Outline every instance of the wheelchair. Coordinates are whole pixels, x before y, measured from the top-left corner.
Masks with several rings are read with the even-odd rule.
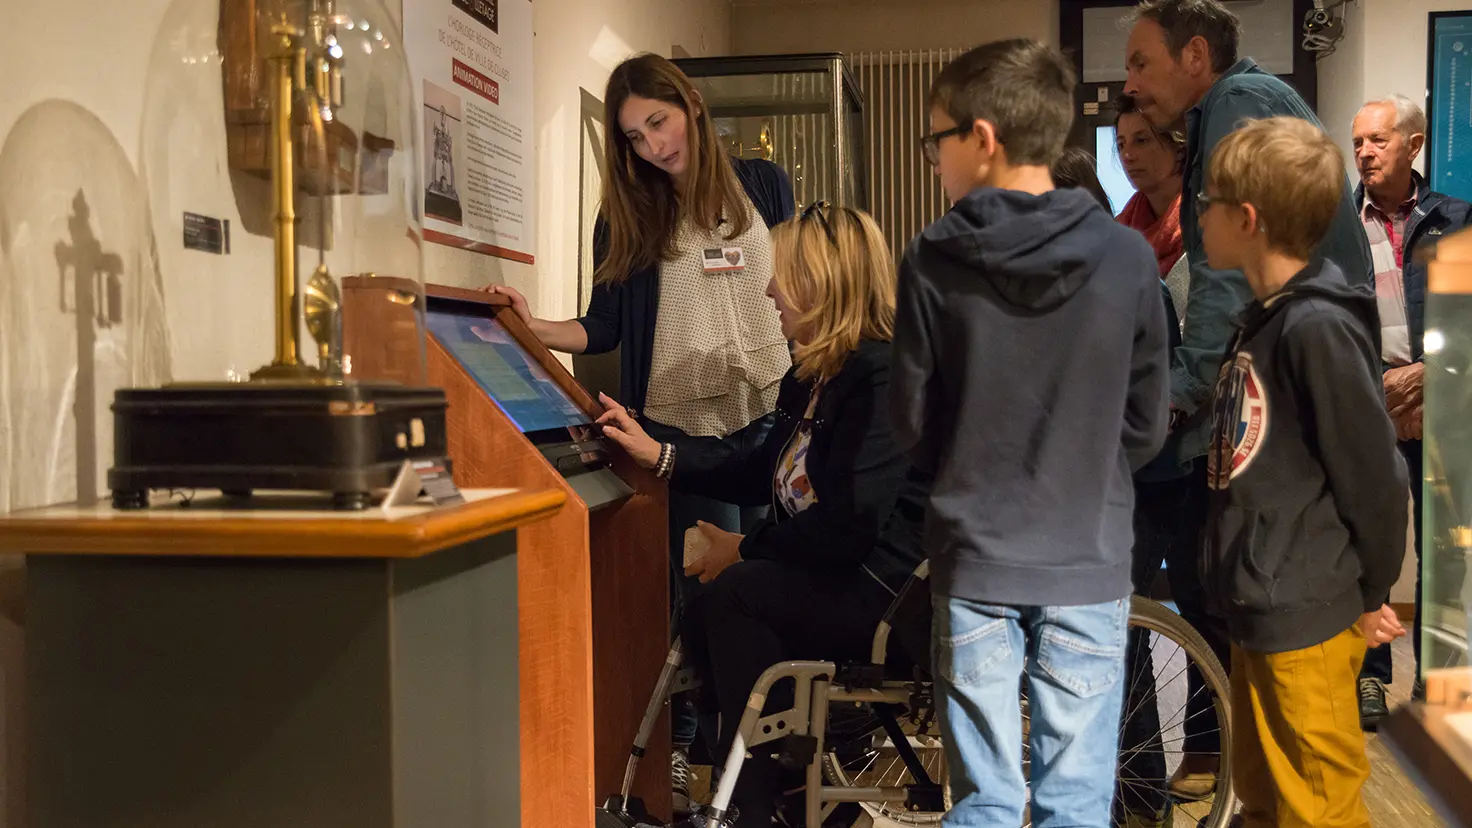
[[[927,563],[922,563],[892,604],[876,630],[869,662],[842,665],[829,661],[788,661],[767,668],[754,686],[709,805],[703,811],[709,828],[727,828],[730,802],[745,758],[758,749],[775,756],[784,767],[803,771],[801,823],[809,828],[938,826],[951,803],[929,664],[930,610]],[[1159,731],[1145,739],[1121,739],[1120,768],[1132,766],[1142,755],[1160,753],[1164,774],[1148,779],[1122,771],[1116,789],[1114,825],[1130,824],[1121,803],[1127,799],[1152,801],[1162,825],[1226,828],[1235,810],[1229,762],[1231,733],[1226,672],[1203,638],[1178,615],[1157,601],[1134,596],[1129,621],[1132,645],[1149,649],[1126,663],[1135,665],[1121,728],[1141,706],[1181,695],[1161,691],[1161,682],[1198,674],[1197,691],[1209,694],[1211,704],[1182,704],[1180,714],[1159,717]],[[670,696],[699,686],[691,671],[681,671],[682,645],[677,638],[663,668],[631,751],[620,794],[608,799],[596,814],[596,828],[651,828],[656,824],[630,795],[637,766],[660,713]],[[1166,784],[1179,760],[1186,720],[1214,714],[1222,761],[1216,791],[1203,801],[1175,801]],[[783,680],[793,682],[793,705],[769,714],[763,710],[772,687]],[[1024,678],[1020,690],[1025,778],[1028,764],[1028,708]],[[1177,648],[1174,652],[1158,653],[1155,643]]]

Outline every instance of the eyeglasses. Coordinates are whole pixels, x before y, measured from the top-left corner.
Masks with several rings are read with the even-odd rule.
[[[965,124],[919,137],[919,141],[925,160],[932,166],[937,166],[939,159],[939,143],[947,137],[964,135],[972,130],[972,124]]]
[[[1227,200],[1219,197],[1214,197],[1204,192],[1198,192],[1195,196],[1194,203],[1196,214],[1199,217],[1205,214],[1213,204],[1226,204],[1231,203]]]
[[[805,222],[811,216],[816,216],[830,242],[836,250],[838,246],[836,235],[823,210],[832,208],[831,203],[826,200],[818,200],[807,206],[800,215],[799,222]]]

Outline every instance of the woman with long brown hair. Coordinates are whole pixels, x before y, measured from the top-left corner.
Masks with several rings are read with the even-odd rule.
[[[668,442],[685,437],[725,437],[755,422],[769,426],[780,382],[792,362],[776,311],[764,294],[773,271],[769,229],[792,216],[793,199],[788,176],[770,161],[732,159],[723,149],[708,108],[692,83],[671,61],[646,53],[624,61],[612,72],[605,94],[605,180],[594,240],[595,282],[586,316],[571,321],[534,319],[522,294],[504,285],[489,288],[511,299],[514,309],[549,349],[578,354],[600,354],[620,348],[620,399],[649,432]],[[683,576],[683,535],[698,520],[731,534],[741,530],[741,511],[732,504],[675,492],[670,499],[670,555],[677,611],[699,587],[695,579]],[[684,749],[696,735],[693,710],[676,708],[674,773],[677,808],[688,805],[683,783],[689,778]]]

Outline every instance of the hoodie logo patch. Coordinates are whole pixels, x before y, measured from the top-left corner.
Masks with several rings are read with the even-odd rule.
[[[1208,478],[1212,489],[1225,490],[1232,480],[1247,470],[1259,452],[1266,438],[1269,421],[1269,411],[1265,388],[1257,371],[1251,353],[1239,352],[1231,362],[1223,367],[1217,386],[1212,439],[1208,453]]]

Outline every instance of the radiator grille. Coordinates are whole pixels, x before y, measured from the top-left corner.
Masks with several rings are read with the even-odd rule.
[[[938,179],[922,155],[917,138],[929,131],[926,99],[931,85],[944,66],[963,52],[959,49],[868,52],[848,56],[864,96],[863,130],[871,211],[886,234],[897,261],[909,240],[944,213],[948,207]]]

